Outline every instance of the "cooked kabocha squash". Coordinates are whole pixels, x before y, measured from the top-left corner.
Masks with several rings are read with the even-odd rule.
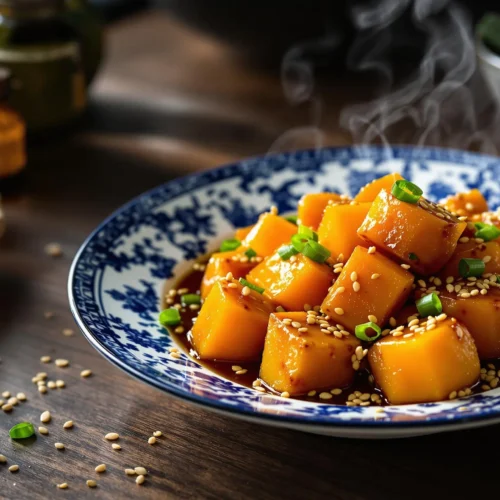
[[[404,178],[398,173],[391,173],[375,180],[367,184],[361,188],[359,192],[354,199],[357,202],[361,203],[368,202],[372,202],[378,195],[383,188],[390,191],[394,183],[398,180],[402,180]]]
[[[442,203],[446,208],[448,210],[460,216],[470,216],[488,211],[488,205],[484,197],[478,189],[469,190],[471,191],[456,194],[445,199]]]
[[[322,219],[324,211],[329,202],[337,202],[346,199],[348,197],[333,193],[323,192],[325,193],[309,193],[302,196],[298,203],[298,223],[312,228],[313,230],[317,230]]]
[[[435,273],[443,267],[452,255],[456,248],[458,241],[468,223],[459,220],[448,212],[444,208],[422,198],[416,203],[401,201],[388,191],[383,188],[372,204],[367,216],[358,231],[359,236],[394,258],[405,263],[418,273],[427,276]]]
[[[268,327],[260,372],[260,378],[277,392],[287,392],[291,395],[304,394],[313,389],[330,388],[343,388],[352,383],[355,373],[351,359],[360,343],[357,338],[352,335],[337,337],[332,334],[325,334],[319,324],[308,324],[306,312],[273,313],[270,318]]]
[[[371,347],[368,354],[369,365],[376,382],[391,404],[405,404],[437,401],[449,398],[452,393],[473,385],[478,380],[480,372],[480,363],[474,340],[465,326],[454,319],[436,321],[428,319],[414,326],[413,330],[408,327],[399,332],[385,336]],[[435,326],[431,329],[427,328],[432,322]]]
[[[235,232],[235,238],[241,241],[243,241],[254,227],[256,225],[252,225],[241,228],[238,228]]]

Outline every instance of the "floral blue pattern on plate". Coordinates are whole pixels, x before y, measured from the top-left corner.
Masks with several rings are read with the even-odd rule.
[[[375,147],[345,147],[271,155],[254,158],[170,182],[140,196],[121,208],[101,224],[83,244],[73,262],[68,285],[71,308],[77,322],[86,337],[101,354],[130,374],[173,395],[235,416],[317,433],[353,437],[403,437],[481,425],[500,421],[500,389],[458,400],[435,403],[386,407],[384,415],[377,414],[374,407],[350,407],[287,399],[260,393],[223,378],[208,370],[184,353],[180,359],[173,359],[167,350],[176,343],[157,322],[165,280],[172,286],[176,279],[189,269],[197,256],[212,250],[237,227],[248,225],[255,221],[259,213],[276,204],[281,212],[294,211],[298,200],[303,193],[325,190],[354,195],[365,183],[395,170],[419,185],[430,199],[437,200],[456,192],[478,187],[484,193],[492,207],[500,206],[500,161],[496,158],[459,151],[429,148],[395,147],[390,149]]]

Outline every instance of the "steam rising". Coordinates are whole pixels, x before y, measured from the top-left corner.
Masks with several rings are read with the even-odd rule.
[[[353,142],[362,145],[374,143],[409,142],[420,145],[440,145],[465,149],[470,147],[488,153],[497,153],[491,137],[500,123],[499,115],[492,98],[476,69],[476,58],[471,19],[462,7],[452,0],[378,0],[367,6],[353,5],[350,14],[357,33],[353,44],[348,52],[347,63],[350,70],[376,72],[380,86],[378,97],[343,109],[340,115],[340,125],[352,134]],[[306,134],[316,148],[322,146],[324,137],[320,130],[321,102],[315,89],[314,68],[310,54],[333,49],[340,41],[333,37],[293,47],[285,56],[282,66],[282,78],[285,95],[291,104],[310,103],[312,112],[311,125],[290,131],[279,139],[272,149],[282,149],[292,145],[300,134]],[[388,55],[390,49],[396,46],[409,51],[413,45],[425,50],[415,72],[403,82],[397,82],[394,67]],[[413,25],[413,36],[409,36],[394,27],[407,20]],[[400,133],[403,129],[408,133],[402,141]],[[415,40],[415,33],[421,33],[420,39]]]

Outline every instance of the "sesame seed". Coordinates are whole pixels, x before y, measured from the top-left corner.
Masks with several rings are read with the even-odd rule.
[[[334,309],[334,312],[338,315],[342,315],[344,314],[344,310],[342,308],[338,307]]]
[[[304,311],[306,311],[306,312],[311,310],[311,305],[306,303],[303,307]]]
[[[145,482],[145,478],[144,475],[139,475],[136,479],[136,481],[135,479],[136,484],[141,485]]]
[[[319,394],[319,398],[325,400],[331,399],[333,395],[328,392],[322,392]]]
[[[47,355],[40,357],[40,361],[43,363],[50,363],[51,361],[51,357]]]
[[[298,328],[298,330],[301,334],[302,333],[308,332],[308,328],[306,327],[300,327],[302,328]]]
[[[315,396],[317,392],[314,390],[309,391],[307,394],[310,398],[311,397]]]
[[[7,462],[7,458],[2,454],[0,454],[0,463],[5,463]]]
[[[302,327],[301,323],[296,321],[292,321],[291,325],[292,327],[297,328],[297,329]]]
[[[11,466],[10,466],[8,470],[11,472],[17,472],[19,469],[19,465],[13,465]]]
[[[74,331],[73,330],[69,328],[66,328],[62,330],[63,335],[66,336],[72,336],[74,335]]]
[[[65,382],[62,380],[56,380],[56,384],[57,388],[64,388],[65,386]]]
[[[60,244],[55,242],[46,245],[44,248],[45,253],[51,257],[59,257],[63,255],[63,252]]]
[[[114,432],[109,432],[111,433],[107,433],[104,437],[106,440],[111,441],[118,440],[120,436],[119,435],[118,433]]]
[[[92,371],[90,369],[86,369],[82,371],[81,370],[80,376],[84,378],[90,377],[92,375]]]
[[[407,264],[401,264],[401,267],[406,270],[410,269],[411,266]]]
[[[353,271],[350,276],[351,281],[355,282],[355,280],[356,282],[358,277],[357,272]]]
[[[54,445],[56,449],[61,450],[65,449],[65,445],[64,444],[60,442],[56,442]]]
[[[259,392],[263,392],[262,393],[266,392],[265,388],[264,388],[260,386],[255,386],[254,389],[255,390]]]
[[[56,382],[54,381],[49,381],[47,384],[48,388],[51,389],[56,389],[57,387]]]
[[[359,282],[357,281],[355,281],[352,286],[353,286],[354,293],[355,292],[359,292],[360,288],[361,288]]]
[[[170,355],[172,358],[177,359],[181,359],[181,354],[178,352],[171,352]]]
[[[415,334],[411,333],[406,333],[408,334],[404,334],[403,337],[404,338],[409,338],[413,336]]]
[[[484,263],[487,263],[491,261],[492,257],[488,255],[484,257],[482,258],[484,259],[482,259]]]
[[[27,399],[26,395],[22,392],[18,392],[16,396],[19,401],[26,401]]]
[[[90,479],[86,481],[86,485],[90,488],[95,488],[97,486],[97,482],[94,480]]]
[[[51,418],[51,415],[49,411],[45,411],[41,414],[40,419],[42,423],[46,423],[50,422]]]
[[[395,327],[397,323],[395,318],[393,317],[392,316],[389,320],[389,322],[390,326]]]
[[[117,450],[121,450],[121,446],[120,445],[116,443],[112,443],[112,449]]]
[[[56,359],[55,361],[55,365],[58,367],[63,368],[67,367],[69,365],[69,361],[65,359]]]
[[[105,464],[101,464],[97,466],[96,465],[95,470],[96,472],[101,473],[106,471],[106,466]]]
[[[137,472],[133,469],[128,468],[124,470],[127,475],[135,475],[136,473]]]
[[[251,291],[249,287],[247,286],[245,286],[243,287],[241,292],[243,296],[247,296],[250,295]]]
[[[418,319],[414,319],[412,320],[408,323],[408,327],[412,327],[415,326],[419,324],[419,320]]]
[[[481,387],[481,388],[483,391],[487,391],[491,389],[492,388],[488,385],[484,384]]]
[[[46,427],[40,426],[38,428],[39,433],[43,435],[48,435],[49,433],[48,429]]]
[[[43,313],[45,314],[44,315],[45,319],[50,319],[54,317],[54,313],[51,311],[47,311]]]
[[[143,467],[135,467],[134,469],[136,473],[136,474],[145,476],[146,474],[147,476],[147,470]]]
[[[12,406],[16,406],[19,402],[17,398],[16,397],[12,397],[8,399],[7,404],[11,404]]]
[[[289,392],[286,391],[281,393],[281,397],[285,398],[289,398],[290,396]]]
[[[377,323],[378,319],[375,315],[370,315],[372,314],[368,315],[368,319],[370,322]]]
[[[2,397],[7,398],[11,397],[11,393],[9,391],[5,391],[3,392],[2,393]]]
[[[249,371],[246,369],[242,369],[237,371],[234,373],[237,375],[243,375],[247,373]]]
[[[156,444],[156,437],[152,436],[148,439],[148,444],[152,445]]]
[[[332,395],[338,395],[342,394],[342,389],[338,388],[335,388],[330,391]]]
[[[160,431],[154,431],[153,434],[153,436],[157,437],[161,437],[162,436],[162,432]]]
[[[235,283],[228,283],[228,288],[230,288],[234,289],[238,288],[238,285]]]
[[[63,424],[63,428],[65,429],[69,429],[73,427],[74,424],[72,420],[70,420],[68,421]]]
[[[8,412],[12,411],[13,407],[12,405],[7,403],[8,404],[3,404],[1,408],[4,412]]]
[[[449,395],[449,399],[451,400],[456,398],[457,396],[457,391],[452,391]]]
[[[242,367],[238,365],[233,365],[232,368],[233,371],[236,372],[242,370]]]
[[[291,325],[292,321],[290,318],[286,318],[282,320],[282,323],[286,325]]]
[[[403,335],[403,331],[399,330],[400,331],[396,331],[392,334],[394,338],[395,337],[401,336]]]
[[[352,363],[353,370],[354,369],[356,372],[359,369],[360,365],[359,361],[357,360]]]
[[[376,252],[376,247],[374,246],[370,246],[368,249],[368,254],[372,254]]]

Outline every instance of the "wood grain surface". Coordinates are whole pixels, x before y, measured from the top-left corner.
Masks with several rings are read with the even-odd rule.
[[[0,412],[0,452],[8,458],[8,464],[0,464],[0,497],[10,499],[79,498],[109,498],[303,499],[326,498],[330,500],[456,498],[484,497],[497,490],[496,468],[500,463],[495,451],[500,435],[498,426],[406,440],[368,441],[329,438],[252,424],[213,413],[172,398],[129,377],[102,358],[77,331],[68,308],[66,281],[71,259],[88,233],[107,215],[131,197],[171,178],[248,155],[265,153],[279,136],[292,127],[308,124],[307,110],[290,107],[283,99],[278,76],[245,65],[228,48],[172,20],[164,12],[148,12],[120,22],[110,29],[107,60],[94,87],[86,126],[71,138],[47,143],[30,150],[30,162],[23,190],[4,199],[8,230],[0,242],[0,391],[25,392],[28,398],[10,413]],[[39,435],[27,442],[12,442],[7,430],[20,420],[39,424],[40,413],[46,409],[52,413],[48,436]],[[67,387],[40,394],[31,379],[37,372],[46,371],[51,380],[63,379]],[[145,484],[139,487],[123,469],[143,465],[149,472]],[[350,138],[332,124],[337,121],[333,113],[327,143],[347,144]],[[338,86],[337,111],[347,99],[356,99],[356,88]],[[65,255],[54,259],[43,252],[45,244],[58,241]],[[67,369],[39,362],[42,355],[70,360]],[[119,432],[122,449],[116,452],[103,437],[108,432]],[[146,441],[156,429],[164,434],[153,447]],[[93,375],[85,380],[79,376],[82,369],[92,369]],[[94,490],[86,487],[86,479],[95,479],[99,485]],[[107,472],[98,475],[93,469],[104,462]],[[75,424],[72,430],[63,429],[63,422],[72,419]],[[64,327],[76,330],[73,336],[62,335]],[[8,472],[8,465],[19,464],[18,473]],[[54,442],[65,443],[65,451],[56,450]],[[58,490],[56,484],[68,482],[68,490]],[[55,312],[52,319],[43,318],[46,311]]]

